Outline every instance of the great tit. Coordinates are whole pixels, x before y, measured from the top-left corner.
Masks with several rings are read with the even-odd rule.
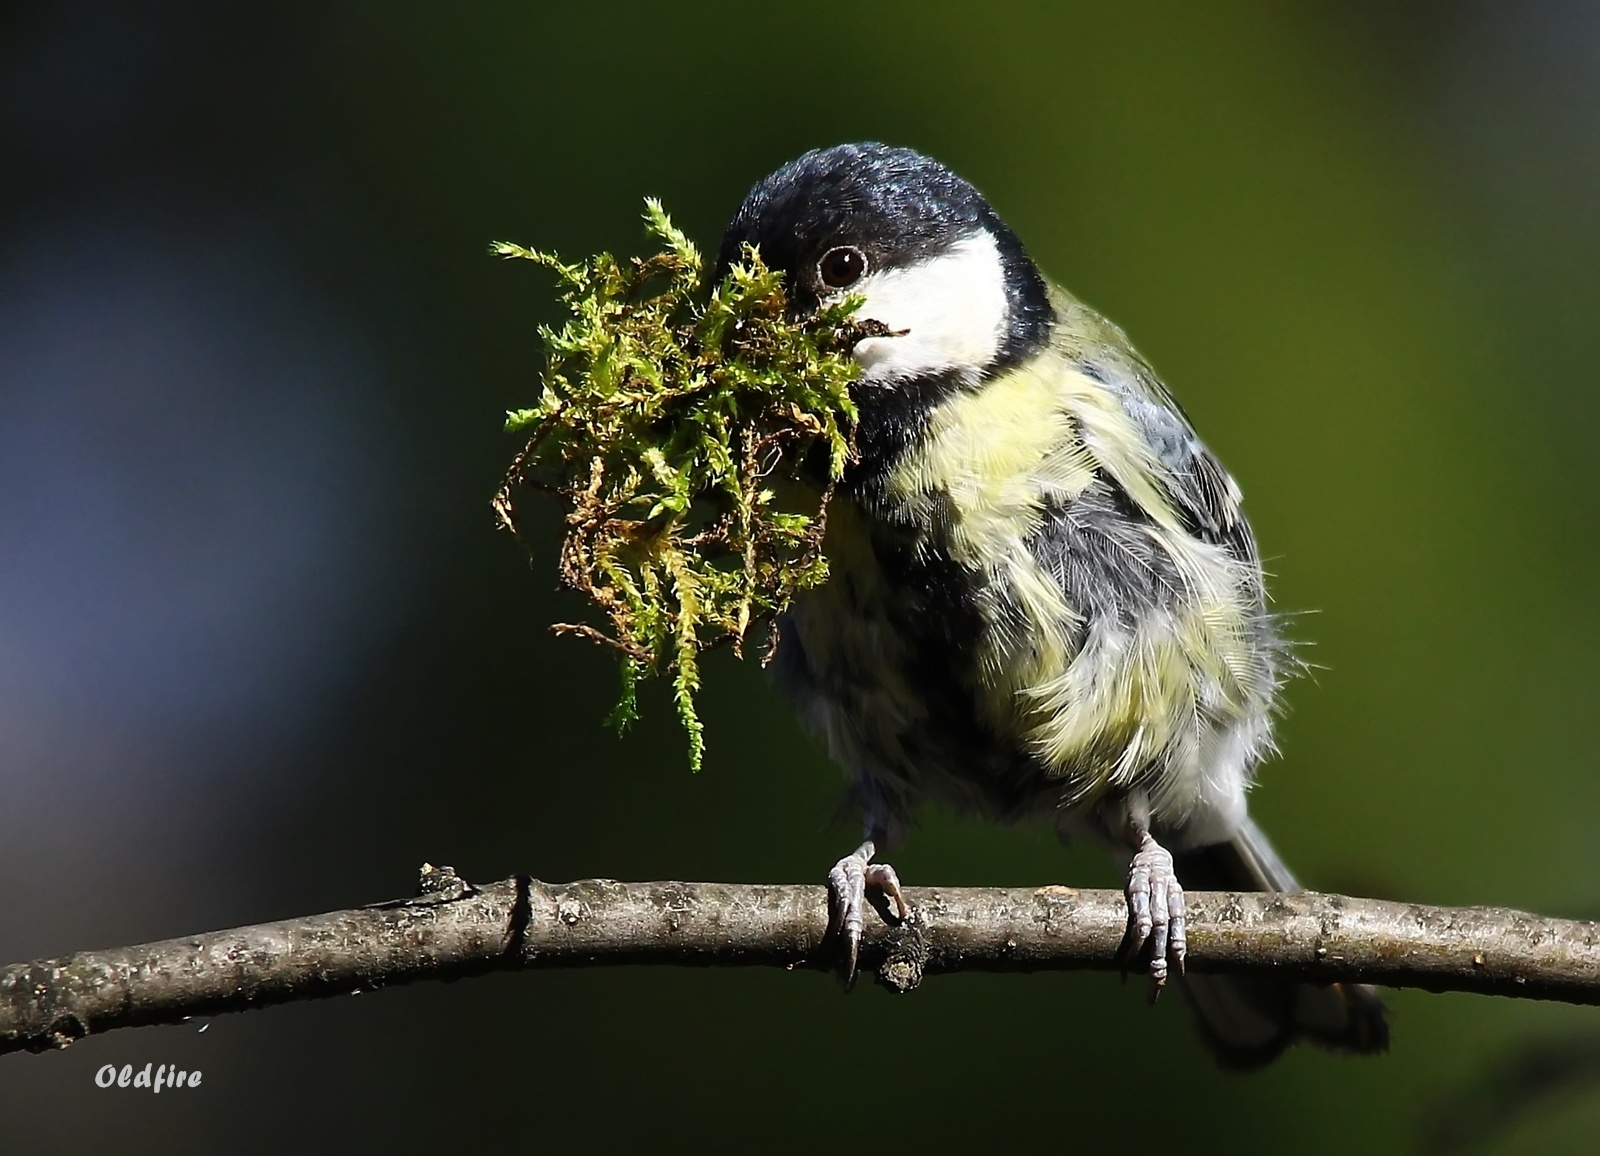
[[[754,185],[725,233],[718,263],[725,269],[749,244],[782,273],[797,314],[849,294],[864,298],[857,317],[883,323],[853,347],[860,369],[856,453],[830,506],[824,546],[831,572],[825,584],[799,595],[779,622],[773,667],[801,713],[850,776],[865,813],[865,841],[829,873],[830,896],[852,976],[869,886],[908,912],[895,871],[873,857],[902,836],[914,805],[924,798],[1003,822],[1046,820],[1126,849],[1129,958],[1146,960],[1154,985],[1184,971],[1185,919],[1182,887],[1291,892],[1298,885],[1246,811],[1246,788],[1272,745],[1273,708],[1291,657],[1266,603],[1261,562],[1236,483],[1197,436],[1182,409],[1118,328],[1044,278],[1016,236],[972,184],[911,149],[866,142],[810,151]],[[1227,1066],[1258,1066],[1301,1038],[1341,1052],[1376,1052],[1388,1043],[1383,1004],[1367,986],[1298,984],[1268,977],[1199,975],[1181,979],[1206,1041]]]

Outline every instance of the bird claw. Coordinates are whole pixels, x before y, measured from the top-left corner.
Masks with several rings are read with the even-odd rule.
[[[856,977],[860,942],[864,916],[866,891],[869,887],[877,890],[894,903],[898,919],[902,921],[909,917],[910,911],[901,889],[897,874],[890,865],[870,862],[876,847],[868,840],[854,852],[838,861],[829,874],[830,924],[838,928],[843,947],[842,978],[847,991],[853,985]]]
[[[1167,981],[1170,965],[1177,975],[1183,975],[1186,953],[1186,922],[1183,890],[1175,874],[1172,855],[1146,832],[1141,835],[1140,846],[1130,862],[1126,890],[1128,921],[1119,956],[1125,964],[1147,954],[1153,1002]]]

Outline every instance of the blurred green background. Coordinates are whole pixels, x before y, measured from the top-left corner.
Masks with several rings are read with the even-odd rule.
[[[646,696],[646,722],[620,744],[598,725],[615,687],[610,658],[542,627],[576,608],[554,590],[554,541],[530,566],[486,506],[512,449],[500,412],[527,400],[537,366],[535,324],[554,316],[547,278],[484,253],[500,237],[576,255],[641,246],[640,198],[654,194],[708,247],[752,181],[810,146],[873,138],[923,148],[982,187],[1047,272],[1118,321],[1163,374],[1242,485],[1284,608],[1319,669],[1298,683],[1252,807],[1309,887],[1448,904],[1494,903],[1577,917],[1599,912],[1595,580],[1600,428],[1593,335],[1600,298],[1600,13],[1585,4],[664,5],[392,4],[217,6],[168,1],[13,9],[0,60],[0,594],[0,957],[33,958],[353,905],[407,893],[424,858],[484,880],[507,874],[818,882],[856,832],[831,821],[843,784],[752,664],[717,656],[707,676],[708,766],[691,777],[665,695]],[[1392,1054],[1363,1062],[1298,1050],[1259,1076],[1215,1072],[1180,1006],[1103,975],[950,976],[905,999],[807,974],[631,970],[494,976],[91,1039],[61,1053],[0,1059],[0,1149],[23,1152],[230,1150],[738,1148],[1172,1147],[1195,1153],[1406,1152],[1529,1048],[1583,1044],[1600,1026],[1592,1011],[1459,996],[1395,993]],[[1097,851],[930,812],[893,861],[910,884],[1116,884],[1116,865]],[[1600,1118],[1600,1085],[1577,1085],[1508,1120],[1467,1120],[1482,1152],[1586,1152]],[[150,1060],[204,1070],[202,1090],[153,1096],[93,1087],[98,1066]]]

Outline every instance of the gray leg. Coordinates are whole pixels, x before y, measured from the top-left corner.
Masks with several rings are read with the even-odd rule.
[[[1183,974],[1186,951],[1185,907],[1182,887],[1175,874],[1171,854],[1157,842],[1149,832],[1148,819],[1141,800],[1130,805],[1126,833],[1135,850],[1129,866],[1125,893],[1128,907],[1128,922],[1121,950],[1125,959],[1137,959],[1148,952],[1148,969],[1153,982],[1152,998],[1157,995],[1168,977],[1169,961],[1179,975]]]
[[[868,887],[876,888],[894,902],[899,920],[905,920],[910,913],[897,876],[891,865],[870,863],[876,849],[870,838],[849,855],[838,861],[829,874],[830,922],[839,929],[844,948],[843,973],[847,987],[854,982],[865,907],[865,892]]]

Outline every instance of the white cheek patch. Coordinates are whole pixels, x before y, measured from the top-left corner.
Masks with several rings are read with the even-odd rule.
[[[1003,262],[994,237],[984,230],[960,239],[946,252],[915,264],[868,273],[849,290],[867,299],[856,317],[880,321],[901,336],[873,337],[859,341],[853,350],[867,382],[881,384],[947,370],[981,370],[993,362],[1001,348],[1008,309]]]

